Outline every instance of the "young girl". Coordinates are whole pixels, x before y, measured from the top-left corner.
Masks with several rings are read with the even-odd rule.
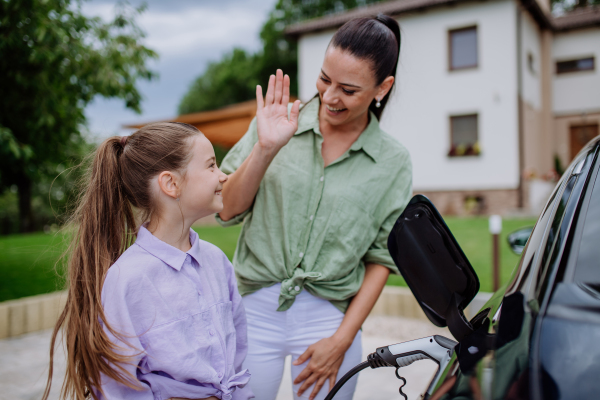
[[[62,326],[67,352],[67,371],[62,390],[62,398],[125,399],[248,399],[254,397],[247,384],[251,374],[241,366],[247,352],[246,321],[232,266],[221,250],[199,238],[190,227],[197,219],[223,210],[221,188],[228,177],[217,168],[213,149],[208,139],[194,127],[180,123],[157,123],[146,126],[128,137],[112,137],[103,142],[96,152],[87,182],[74,217],[74,237],[70,248],[68,300],[52,336],[50,370],[44,399],[48,399],[52,374],[53,351],[58,331]],[[134,206],[145,223],[135,231]]]

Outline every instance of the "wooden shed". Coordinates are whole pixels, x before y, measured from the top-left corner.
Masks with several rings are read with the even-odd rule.
[[[187,123],[196,127],[215,145],[228,149],[232,147],[246,132],[252,120],[256,114],[256,100],[248,101],[228,106],[215,110],[181,115],[166,121]],[[124,125],[124,128],[139,129],[149,123]],[[167,122],[165,121],[154,121],[157,122]]]

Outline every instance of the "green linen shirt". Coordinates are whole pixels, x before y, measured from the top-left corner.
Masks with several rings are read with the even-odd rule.
[[[244,222],[233,260],[241,296],[281,282],[278,311],[288,310],[302,289],[316,296],[328,300],[344,313],[352,298],[358,291],[364,279],[365,263],[375,263],[388,267],[394,274],[398,271],[387,249],[387,239],[392,227],[410,199],[412,191],[412,169],[409,153],[401,144],[380,129],[377,118],[372,114],[368,125],[348,151],[325,168],[321,152],[323,138],[320,132],[318,116],[320,101],[316,97],[301,109],[296,133],[274,158],[261,182],[253,204],[250,209],[228,221],[217,219],[224,227]],[[228,174],[234,172],[248,156],[258,140],[256,118],[245,135],[229,152],[223,161],[221,170]]]

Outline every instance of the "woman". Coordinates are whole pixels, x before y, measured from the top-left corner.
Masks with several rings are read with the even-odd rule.
[[[218,218],[224,226],[233,225],[245,219],[233,262],[248,320],[249,348],[245,366],[252,374],[250,385],[258,400],[275,399],[281,380],[285,356],[291,355],[295,398],[323,399],[328,391],[320,389],[328,381],[331,389],[337,378],[361,361],[360,328],[378,298],[390,272],[398,272],[387,250],[387,238],[391,228],[411,196],[411,163],[406,149],[380,129],[378,121],[394,83],[400,43],[399,26],[394,19],[381,15],[375,18],[353,19],[338,30],[329,45],[317,84],[318,95],[306,104],[298,114],[298,101],[290,108],[288,118],[289,78],[279,70],[271,77],[264,102],[261,88],[257,87],[258,114],[246,134],[223,161],[222,170],[230,175],[223,189],[224,207]],[[351,399],[355,388],[356,379],[343,387],[336,399]]]

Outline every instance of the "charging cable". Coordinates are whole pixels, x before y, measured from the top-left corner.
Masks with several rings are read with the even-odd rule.
[[[369,367],[373,369],[383,367],[396,367],[396,377],[402,380],[404,384],[400,388],[400,394],[406,399],[406,395],[401,391],[407,381],[398,374],[398,369],[409,365],[418,360],[430,359],[438,364],[438,369],[427,391],[430,395],[436,383],[452,357],[457,342],[439,335],[434,335],[428,337],[378,348],[375,352],[368,355],[367,360],[357,365],[345,374],[336,384],[326,397],[325,400],[332,400],[335,395],[345,383],[357,373]]]

